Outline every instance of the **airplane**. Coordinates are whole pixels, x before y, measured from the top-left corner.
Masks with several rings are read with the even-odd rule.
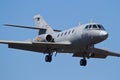
[[[38,30],[38,34],[36,38],[34,40],[30,41],[18,41],[0,40],[0,43],[4,44],[8,44],[8,48],[11,48],[23,50],[32,51],[41,53],[46,54],[45,59],[46,62],[51,62],[53,54],[57,55],[59,53],[72,54],[73,57],[82,57],[82,59],[80,61],[80,65],[82,66],[86,66],[87,64],[87,59],[92,58],[97,58],[104,59],[108,56],[113,56],[120,57],[120,54],[115,52],[112,52],[107,50],[96,48],[95,49],[94,45],[99,43],[107,39],[108,37],[108,33],[104,27],[101,24],[92,22],[86,24],[82,24],[76,27],[71,28],[66,30],[60,31],[62,30],[58,30],[51,28],[43,18],[41,15],[38,14],[33,17],[35,22],[36,27],[25,26],[9,24],[4,24],[4,26],[8,26],[21,28],[25,28],[29,29]]]

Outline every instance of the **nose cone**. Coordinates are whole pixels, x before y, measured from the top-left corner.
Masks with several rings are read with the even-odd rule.
[[[101,31],[100,34],[101,39],[105,40],[108,36],[108,33],[105,31]]]

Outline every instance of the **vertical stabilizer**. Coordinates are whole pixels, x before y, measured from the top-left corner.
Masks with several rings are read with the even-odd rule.
[[[54,33],[53,29],[52,29],[42,17],[42,15],[41,17],[38,13],[38,15],[35,15],[34,18],[35,23],[36,27],[41,28],[41,31],[40,29],[38,34],[40,35],[41,34],[46,34],[44,33],[49,34],[50,34]],[[44,30],[43,31],[43,29],[44,29]]]

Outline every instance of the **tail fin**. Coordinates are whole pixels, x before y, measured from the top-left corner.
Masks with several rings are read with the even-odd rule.
[[[42,17],[43,16],[37,15],[35,15],[34,18],[35,23],[36,27],[41,28],[43,29],[39,30],[39,31],[38,35],[42,34],[46,34],[44,33],[49,34],[55,33],[54,32],[54,31],[47,23]]]

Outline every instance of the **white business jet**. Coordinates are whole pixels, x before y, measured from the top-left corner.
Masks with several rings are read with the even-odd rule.
[[[103,41],[108,38],[108,34],[107,32],[101,24],[95,23],[91,23],[79,25],[80,26],[76,27],[62,31],[60,30],[56,30],[52,29],[40,15],[35,15],[34,18],[36,26],[36,27],[21,26],[17,25],[5,24],[5,26],[9,26],[23,28],[33,29],[38,30],[38,36],[34,39],[36,40],[30,41],[14,41],[4,40],[0,40],[0,43],[7,44],[8,44],[8,47],[11,48],[25,50],[37,52],[46,54],[45,59],[46,62],[51,62],[52,60],[52,56],[54,52],[56,56],[57,53],[73,54],[73,57],[82,57],[81,61],[80,59],[80,64],[81,66],[85,66],[87,65],[87,61],[86,58],[99,58],[103,59],[107,57],[108,56],[113,56],[120,57],[120,54],[118,53],[113,52],[101,49],[95,48],[94,45]]]

